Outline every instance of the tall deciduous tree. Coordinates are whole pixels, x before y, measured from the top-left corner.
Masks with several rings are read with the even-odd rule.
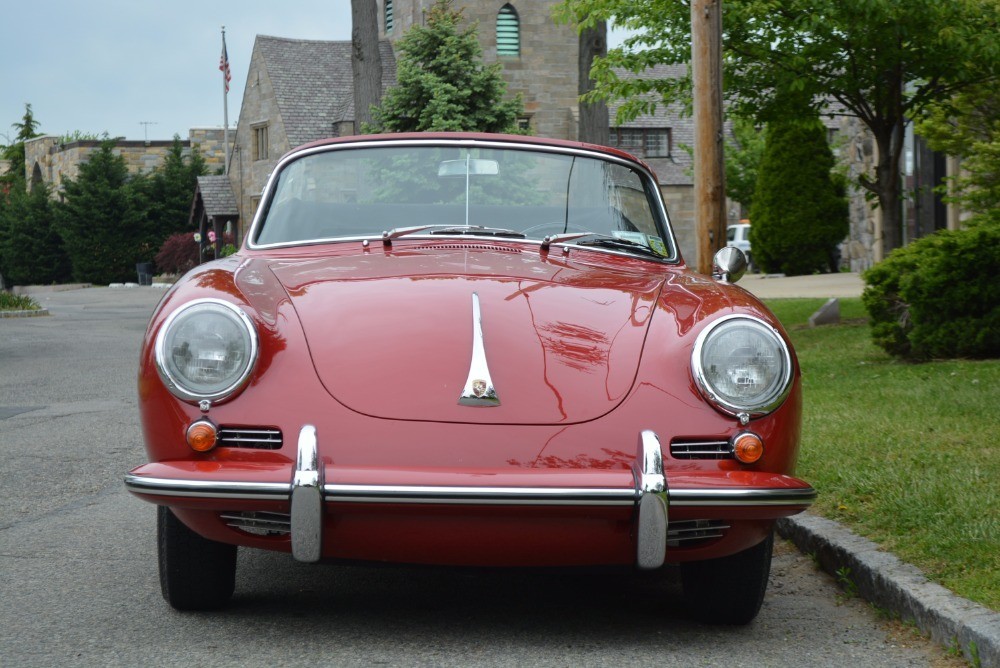
[[[932,149],[962,158],[962,173],[953,177],[949,197],[975,213],[984,214],[1000,210],[1000,94],[995,83],[979,85],[964,91],[945,103],[933,105],[917,126],[917,132],[925,138]]]
[[[376,0],[351,0],[352,14],[352,64],[355,116],[355,128],[359,129],[372,123],[371,108],[379,104],[382,91],[382,66],[378,38],[378,16]]]
[[[517,120],[523,109],[521,98],[505,99],[506,85],[500,74],[501,64],[483,66],[482,51],[476,36],[477,25],[462,26],[462,12],[453,10],[451,0],[439,0],[428,9],[425,26],[415,25],[398,41],[397,85],[387,91],[380,106],[373,109],[373,123],[365,129],[374,132],[465,131],[496,132],[517,132]]]
[[[726,93],[730,109],[763,123],[789,114],[774,91],[795,90],[805,93],[814,107],[856,117],[871,131],[878,148],[878,161],[873,173],[859,175],[859,183],[875,195],[882,210],[885,247],[891,249],[901,244],[901,185],[899,176],[905,124],[930,104],[951,97],[955,92],[982,82],[995,82],[1000,72],[1000,3],[993,0],[725,0],[723,45]],[[565,0],[557,15],[585,28],[607,20],[638,33],[595,63],[594,74],[599,83],[596,95],[627,100],[619,109],[621,118],[633,118],[654,108],[657,102],[642,94],[653,92],[664,102],[682,98],[690,84],[686,81],[618,77],[615,67],[639,73],[657,63],[683,63],[689,61],[690,19],[688,4],[669,0]]]

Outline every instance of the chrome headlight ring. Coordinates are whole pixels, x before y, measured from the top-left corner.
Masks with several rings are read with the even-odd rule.
[[[160,378],[171,393],[183,400],[197,403],[202,401],[219,402],[227,399],[243,387],[253,371],[259,353],[259,340],[256,327],[243,309],[227,301],[211,298],[202,298],[187,303],[179,307],[166,318],[157,335],[154,346],[156,366]]]
[[[717,319],[699,333],[693,349],[691,362],[692,374],[702,396],[722,413],[734,416],[746,415],[752,418],[760,417],[775,411],[785,400],[792,389],[793,371],[791,354],[787,344],[774,327],[759,318],[743,315],[730,315]]]

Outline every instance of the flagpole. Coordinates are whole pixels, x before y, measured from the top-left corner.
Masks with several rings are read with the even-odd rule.
[[[224,173],[228,175],[230,166],[230,148],[228,118],[228,107],[229,73],[228,56],[225,41],[225,27],[222,25],[222,35],[223,49],[222,62],[220,66],[223,76],[224,120]]]

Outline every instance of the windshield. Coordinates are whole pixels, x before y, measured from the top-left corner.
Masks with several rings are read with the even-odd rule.
[[[674,258],[672,243],[652,180],[642,172],[621,163],[586,155],[491,147],[389,145],[315,152],[288,163],[279,174],[252,241],[257,245],[307,243],[344,238],[376,238],[388,231],[417,226],[429,226],[419,234],[480,234],[542,240],[559,234],[575,235],[566,241],[593,245],[605,237],[617,251],[638,245],[655,257]]]

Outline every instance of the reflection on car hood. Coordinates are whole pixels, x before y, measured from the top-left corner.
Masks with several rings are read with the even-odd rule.
[[[272,263],[271,269],[289,295],[303,327],[316,371],[330,394],[352,410],[381,418],[474,423],[565,424],[589,420],[608,412],[622,401],[633,384],[649,321],[666,274],[630,271],[627,261],[592,267],[561,258],[549,260],[500,245],[433,243],[424,248],[397,249],[385,254],[380,250],[360,255]],[[459,405],[458,400],[469,378],[473,344],[473,293],[478,294],[486,359],[500,405],[486,408]]]

